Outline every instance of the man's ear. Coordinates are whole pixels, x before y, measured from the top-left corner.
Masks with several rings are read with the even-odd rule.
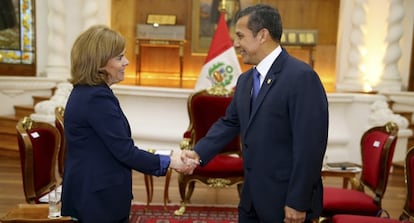
[[[269,29],[264,28],[260,30],[259,33],[258,32],[260,42],[262,42],[262,43],[266,41],[270,38],[270,34],[268,30]]]

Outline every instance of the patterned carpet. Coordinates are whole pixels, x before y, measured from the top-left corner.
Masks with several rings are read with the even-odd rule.
[[[160,205],[151,205],[147,208],[146,205],[137,204],[133,204],[131,211],[131,217],[130,222],[133,223],[237,223],[238,218],[237,209],[236,207],[232,207],[192,206],[188,206],[184,215],[180,216],[175,216],[173,212],[180,207],[177,205],[171,206],[167,206],[167,210],[164,209],[164,206]]]

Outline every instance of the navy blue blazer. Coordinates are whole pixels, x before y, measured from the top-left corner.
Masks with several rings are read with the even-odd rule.
[[[284,48],[281,53],[274,62],[265,78],[255,103],[251,108],[250,102],[253,81],[251,69],[240,76],[237,83],[233,100],[227,109],[225,117],[218,120],[211,128],[208,133],[195,147],[203,163],[208,162],[232,139],[240,133],[244,166],[244,184],[240,202],[241,207],[248,210],[253,206],[260,218],[267,222],[283,222],[285,205],[295,209],[307,212],[307,219],[318,217],[322,209],[322,190],[321,171],[324,154],[326,149],[328,133],[328,104],[326,94],[322,84],[316,72],[303,62],[291,57]]]
[[[65,161],[62,194],[62,215],[76,217],[83,222],[115,222],[129,216],[132,197],[132,175],[131,168],[147,174],[156,175],[165,175],[169,164],[160,165],[160,157],[135,147],[131,134],[130,127],[117,99],[110,88],[106,85],[98,86],[86,86],[76,85],[69,96],[64,115],[65,134],[67,145],[67,151]]]

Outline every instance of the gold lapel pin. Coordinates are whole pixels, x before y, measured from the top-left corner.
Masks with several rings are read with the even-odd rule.
[[[267,84],[269,84],[273,81],[270,79],[269,79],[267,80]]]

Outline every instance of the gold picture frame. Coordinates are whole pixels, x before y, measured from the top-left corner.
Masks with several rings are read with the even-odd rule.
[[[220,8],[223,0],[193,0],[193,6],[192,35],[192,54],[203,54],[207,53],[213,36],[220,13]],[[244,8],[255,4],[260,3],[260,0],[224,0],[226,7],[226,17],[229,30],[232,37],[234,34],[234,23],[233,19],[239,10]]]
[[[146,23],[149,24],[156,25],[154,24],[163,25],[176,25],[176,16],[174,15],[155,14],[148,14]]]

